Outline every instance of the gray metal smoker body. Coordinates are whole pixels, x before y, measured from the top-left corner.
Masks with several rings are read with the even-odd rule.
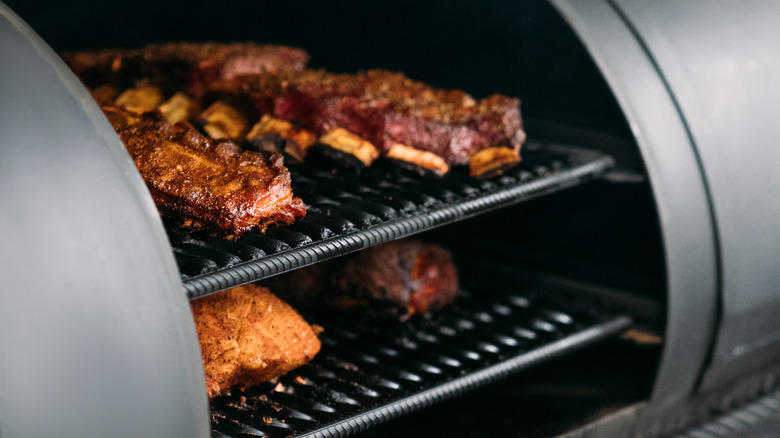
[[[2,244],[0,263],[4,268],[0,290],[0,427],[1,437],[139,437],[210,436],[208,409],[202,365],[192,317],[162,224],[149,194],[124,146],[85,88],[52,50],[4,5],[0,4],[0,185]]]
[[[0,198],[4,204],[0,222],[5,234],[0,260],[6,266],[0,299],[0,436],[209,436],[208,412],[197,341],[178,273],[153,203],[125,150],[86,91],[51,50],[8,9],[0,5],[0,36],[3,62],[0,66]],[[645,2],[622,0],[551,0],[585,44],[622,107],[640,149],[653,188],[665,251],[668,303],[664,351],[651,399],[628,419],[633,430],[649,429],[698,395],[712,392],[780,360],[780,269],[779,201],[772,191],[780,189],[780,174],[774,168],[780,157],[772,124],[778,117],[780,62],[780,31],[773,21],[780,11],[777,2]]]

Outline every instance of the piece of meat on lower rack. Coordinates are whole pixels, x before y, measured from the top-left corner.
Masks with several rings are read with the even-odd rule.
[[[472,177],[494,174],[520,161],[519,150],[525,139],[519,108],[519,100],[498,94],[477,101],[463,91],[438,89],[408,78],[401,74],[378,70],[357,74],[334,74],[319,70],[302,70],[239,76],[229,80],[214,81],[209,88],[209,98],[234,103],[246,111],[269,115],[280,120],[292,122],[320,136],[320,143],[356,157],[363,165],[370,165],[379,155],[400,161],[412,160],[412,163],[439,174],[446,173],[450,165],[470,165]],[[248,138],[250,144],[263,140],[256,135]]]
[[[246,285],[193,301],[191,305],[205,370],[207,391],[210,398],[227,393],[234,388],[242,390],[280,376],[310,361],[318,352],[321,346],[314,329],[296,311],[265,288],[255,285]]]
[[[458,291],[457,271],[449,251],[439,246],[411,239],[404,239],[376,246],[346,257],[316,264],[266,281],[270,289],[254,284],[234,288],[193,301],[191,305],[203,359],[209,398],[224,394],[234,388],[241,390],[271,380],[309,362],[320,349],[317,333],[321,328],[309,325],[288,303],[330,320],[336,310],[341,317],[348,317],[362,323],[390,323],[437,310],[452,303]]]

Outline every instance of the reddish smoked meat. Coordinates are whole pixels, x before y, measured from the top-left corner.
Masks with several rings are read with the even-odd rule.
[[[133,81],[143,78],[153,85],[161,87],[169,94],[182,91],[198,96],[215,80],[230,80],[241,75],[283,71],[289,69],[304,69],[310,57],[304,50],[290,47],[249,43],[179,43],[151,44],[137,49],[107,49],[88,52],[66,53],[61,56],[78,77],[89,86],[109,84],[123,88],[134,85]]]
[[[262,232],[271,223],[290,225],[296,218],[305,216],[305,206],[299,198],[293,197],[290,185],[290,175],[280,154],[265,155],[242,150],[232,142],[218,142],[204,136],[187,124],[172,125],[155,113],[139,115],[109,104],[101,104],[102,109],[126,146],[161,213],[179,220],[182,225],[192,228],[220,229],[235,237],[255,227]]]
[[[374,70],[359,74],[334,74],[319,70],[287,71],[282,72],[237,76],[231,79],[215,81],[209,87],[211,96],[243,101],[260,113],[269,113],[278,118],[293,121],[321,135],[340,127],[371,142],[384,154],[397,144],[433,153],[441,157],[449,164],[467,164],[472,156],[478,152],[492,147],[502,147],[517,151],[525,140],[519,109],[519,100],[501,95],[495,95],[477,101],[462,91],[437,89],[405,77],[401,74],[378,70]]]
[[[382,244],[349,256],[318,264],[269,279],[266,283],[284,299],[296,306],[317,308],[321,306],[368,320],[404,320],[411,316],[435,311],[452,303],[458,291],[458,275],[451,254],[442,247],[410,239],[403,239]]]

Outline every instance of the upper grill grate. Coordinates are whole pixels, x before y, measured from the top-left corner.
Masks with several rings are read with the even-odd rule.
[[[376,166],[359,173],[342,171],[336,173],[305,166],[291,168],[294,193],[309,205],[307,216],[288,227],[270,227],[265,234],[248,232],[236,242],[169,229],[169,235],[188,297],[192,299],[268,277],[384,242],[407,236],[579,184],[597,177],[614,165],[612,157],[591,150],[536,142],[530,142],[523,150],[523,163],[500,176],[486,180],[469,178],[463,169],[455,169],[443,178],[421,176],[397,169]]]

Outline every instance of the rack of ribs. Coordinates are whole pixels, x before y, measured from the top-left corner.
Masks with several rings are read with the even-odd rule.
[[[218,142],[203,135],[186,123],[171,124],[155,113],[135,114],[117,106],[103,103],[101,108],[121,138],[140,173],[145,181],[160,212],[189,228],[216,229],[224,230],[230,236],[237,237],[256,226],[261,232],[272,223],[289,225],[298,217],[305,216],[305,206],[300,198],[293,197],[290,185],[290,175],[280,154],[264,154],[242,150],[231,141]]]
[[[64,53],[62,57],[78,77],[90,87],[108,84],[121,88],[132,86],[136,80],[143,78],[168,93],[183,91],[197,96],[212,82],[218,80],[230,80],[239,75],[281,71],[288,69],[303,69],[310,58],[304,50],[291,47],[250,43],[178,43],[153,44],[134,49],[110,49],[82,52]]]
[[[452,303],[459,289],[457,271],[450,252],[440,246],[411,239],[403,239],[378,245],[348,256],[320,263],[266,280],[266,284],[285,300],[300,308],[309,308],[330,313],[335,310],[342,314],[371,321],[405,320],[414,315],[425,314],[442,308]]]

